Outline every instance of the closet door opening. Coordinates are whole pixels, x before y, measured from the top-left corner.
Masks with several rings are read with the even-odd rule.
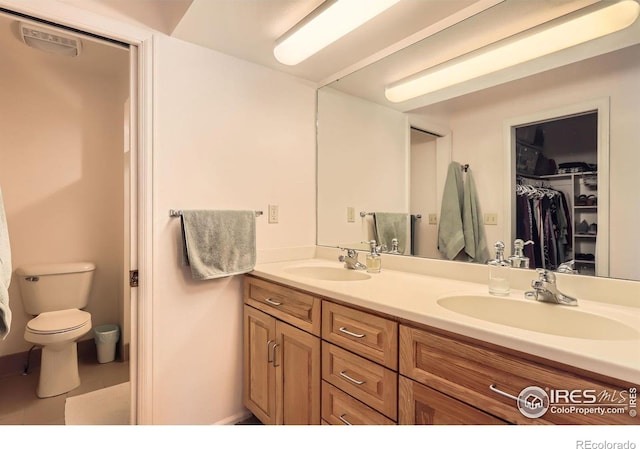
[[[516,239],[534,242],[525,246],[525,254],[530,260],[530,269],[543,268],[554,272],[564,263],[571,263],[578,274],[593,276],[608,276],[608,217],[607,209],[608,187],[608,167],[601,167],[603,134],[602,120],[598,107],[570,114],[545,118],[512,126],[511,130],[512,200],[512,234],[511,243]]]

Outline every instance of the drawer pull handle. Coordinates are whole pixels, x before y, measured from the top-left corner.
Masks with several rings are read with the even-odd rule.
[[[265,301],[272,305],[277,306],[279,306],[283,304],[281,302],[273,301],[273,300],[269,298],[265,298]]]
[[[352,425],[349,421],[344,418],[346,415],[347,414],[343,414],[339,416],[339,419],[346,425]]]
[[[519,398],[501,390],[497,388],[496,384],[491,384],[489,387],[490,390],[510,399],[515,400],[517,403],[519,400]]]
[[[272,363],[272,359],[270,357],[270,345],[276,341],[274,340],[268,340],[267,345],[267,363]]]
[[[278,364],[276,364],[276,348],[280,345],[277,343],[276,342],[273,346],[273,360],[272,364],[274,368],[281,366]]]
[[[340,327],[339,330],[341,332],[354,337],[358,338],[362,338],[366,336],[366,334],[358,334],[351,332],[344,327]]]
[[[362,385],[366,382],[364,381],[360,381],[353,378],[346,374],[344,370],[339,373],[339,375],[342,377],[355,384],[356,385]]]

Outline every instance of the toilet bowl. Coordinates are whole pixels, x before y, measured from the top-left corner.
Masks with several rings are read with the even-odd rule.
[[[68,264],[40,265],[24,266],[16,270],[26,313],[36,316],[26,324],[24,335],[26,341],[42,348],[40,375],[36,395],[41,398],[56,396],[71,391],[81,384],[78,370],[77,341],[92,329],[91,314],[80,309],[87,305],[95,266],[91,263],[70,263]]]
[[[75,309],[64,310],[44,313],[29,321],[25,329],[24,337],[26,341],[42,347],[40,375],[37,390],[37,396],[41,398],[56,396],[77,388],[80,384],[80,380],[77,359],[77,340],[89,332],[92,328],[91,317],[90,313]]]

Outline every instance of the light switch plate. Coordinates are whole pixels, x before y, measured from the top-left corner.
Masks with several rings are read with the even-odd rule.
[[[268,222],[271,223],[278,223],[278,217],[279,213],[277,205],[269,205],[268,214]]]
[[[347,222],[351,223],[355,222],[355,211],[354,207],[347,207]]]
[[[498,219],[498,214],[496,213],[485,213],[484,216],[484,224],[487,225],[497,225]]]

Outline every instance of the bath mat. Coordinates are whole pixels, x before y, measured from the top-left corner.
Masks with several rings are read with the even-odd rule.
[[[65,425],[128,425],[130,420],[130,381],[120,384],[80,395],[67,398],[65,402]]]

